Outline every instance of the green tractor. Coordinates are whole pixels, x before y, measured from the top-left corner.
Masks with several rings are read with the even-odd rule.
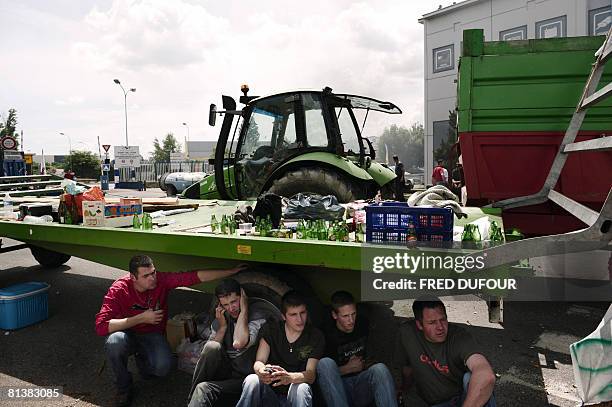
[[[248,96],[248,86],[243,85],[240,100],[245,106],[242,110],[237,110],[235,100],[227,95],[222,97],[224,110],[218,111],[213,103],[210,107],[209,124],[214,127],[217,114],[225,114],[213,160],[214,173],[184,191],[183,196],[194,199],[252,199],[265,192],[271,192],[288,198],[299,192],[326,195],[335,195],[340,202],[371,198],[381,191],[383,196],[391,196],[395,173],[384,165],[375,162],[375,151],[371,142],[360,133],[370,111],[378,111],[398,115],[402,111],[392,103],[380,101],[367,97],[344,94],[334,94],[328,86],[321,91],[297,91],[281,93],[263,97]],[[354,109],[365,109],[365,116],[361,130],[354,113]],[[234,116],[239,116],[234,126]]]

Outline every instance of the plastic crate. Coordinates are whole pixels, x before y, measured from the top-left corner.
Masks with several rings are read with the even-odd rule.
[[[0,329],[11,330],[18,329],[44,320],[48,318],[48,291],[50,287],[47,283],[41,282],[28,282],[7,287],[0,289]]]
[[[419,207],[410,207],[406,203],[390,202],[391,203],[374,204],[366,207],[366,242],[406,242],[408,225],[410,221],[414,224],[418,241],[439,242],[453,240],[453,211],[449,208]]]

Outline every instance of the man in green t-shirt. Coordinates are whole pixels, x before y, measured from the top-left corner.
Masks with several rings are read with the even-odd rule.
[[[312,391],[311,386],[315,379],[318,360],[323,356],[325,347],[324,336],[320,330],[308,323],[308,315],[305,300],[301,295],[294,291],[290,291],[284,295],[281,301],[282,322],[267,322],[261,329],[259,344],[253,369],[255,373],[247,376],[243,383],[241,398],[236,407],[288,405],[295,407],[312,407]]]
[[[409,385],[411,381],[415,382],[418,397],[422,403],[430,406],[441,407],[461,406],[466,407],[496,407],[493,391],[496,378],[489,363],[472,337],[463,327],[448,323],[445,306],[436,296],[416,300],[413,305],[415,320],[409,322],[400,328],[398,353],[400,363],[403,367],[404,384]]]

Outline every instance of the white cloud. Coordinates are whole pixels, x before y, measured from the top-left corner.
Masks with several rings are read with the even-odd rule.
[[[210,103],[220,104],[220,94],[238,96],[240,83],[249,83],[253,94],[267,94],[289,89],[332,87],[335,91],[366,95],[396,103],[405,112],[402,116],[370,115],[365,129],[372,135],[380,134],[385,126],[394,123],[407,126],[423,118],[423,28],[416,20],[425,12],[436,9],[438,2],[419,3],[400,0],[361,1],[340,0],[332,2],[317,0],[289,4],[278,0],[262,0],[257,2],[227,1],[222,4],[208,0],[114,0],[111,4],[98,0],[82,0],[92,5],[68,10],[63,2],[54,7],[22,5],[1,10],[8,24],[3,28],[21,41],[3,44],[4,52],[18,63],[1,65],[0,74],[4,81],[0,99],[0,111],[14,106],[19,112],[19,127],[24,129],[26,148],[60,154],[67,150],[67,142],[56,135],[59,130],[92,144],[99,138],[102,144],[123,144],[125,140],[123,93],[112,80],[118,77],[124,86],[138,89],[127,96],[130,144],[139,144],[144,152],[152,150],[152,139],[173,131],[181,141],[187,131],[181,122],[189,122],[191,139],[216,139],[219,129],[207,126],[207,110]]]

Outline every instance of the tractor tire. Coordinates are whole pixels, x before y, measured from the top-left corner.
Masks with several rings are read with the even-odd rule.
[[[36,246],[30,246],[30,250],[33,256],[39,264],[45,268],[55,268],[60,266],[66,263],[71,257],[70,255],[49,250]]]
[[[288,172],[274,182],[268,191],[288,198],[298,193],[309,193],[323,195],[334,195],[340,203],[347,203],[362,198],[356,188],[347,180],[343,177],[327,169],[304,168]]]
[[[241,284],[248,296],[258,298],[265,300],[269,303],[277,310],[280,318],[281,297],[289,291],[295,290],[304,296],[309,314],[309,320],[316,326],[320,326],[323,319],[323,306],[321,302],[314,293],[310,285],[289,271],[256,271],[245,271],[232,277]],[[214,315],[214,309],[211,309],[212,315]]]
[[[177,191],[175,186],[173,185],[168,185],[167,183],[166,188],[166,193],[168,197],[173,197],[177,195]]]

